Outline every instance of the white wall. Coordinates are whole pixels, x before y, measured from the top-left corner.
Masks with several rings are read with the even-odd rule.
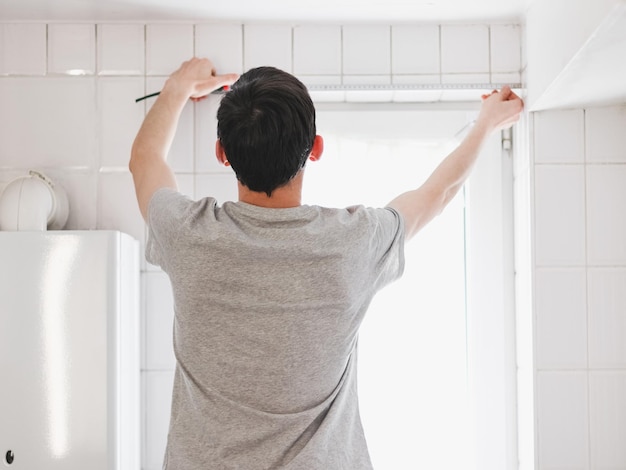
[[[135,202],[131,178],[126,168],[130,147],[150,101],[137,104],[133,99],[159,90],[168,74],[193,55],[212,57],[219,72],[240,72],[255,65],[270,64],[293,72],[310,84],[370,83],[415,83],[419,84],[520,82],[520,27],[513,25],[492,25],[314,26],[214,24],[32,24],[0,23],[0,188],[32,167],[43,171],[67,189],[71,206],[69,229],[119,229],[144,242],[145,228]],[[168,279],[158,268],[142,263],[142,299],[143,469],[161,468],[168,421],[174,361],[171,346],[173,309]],[[196,198],[210,194],[222,201],[236,198],[235,180],[228,169],[218,166],[214,158],[216,96],[207,101],[186,106],[169,160],[175,171],[181,191]]]
[[[518,333],[534,328],[534,363],[531,376],[526,362],[523,375],[526,381],[535,379],[534,424],[534,442],[525,445],[536,446],[536,468],[540,470],[569,469],[593,470],[626,468],[626,254],[626,133],[626,105],[608,107],[537,112],[530,115],[531,132],[530,160],[517,171],[518,203],[515,209],[532,216],[527,220],[521,219],[524,233],[527,229],[532,241],[529,247],[524,236],[517,237],[524,251],[531,255],[530,273],[523,263],[526,281],[520,285],[525,292],[533,291],[532,305],[518,310],[523,327]],[[523,316],[532,312],[531,319]]]
[[[624,9],[622,0],[560,0],[546,1],[536,0],[529,9],[524,30],[523,78],[528,90],[527,107],[546,111],[531,113],[520,129],[523,141],[518,147],[515,177],[517,311],[520,463],[522,469],[554,470],[558,469],[595,470],[626,468],[626,334],[624,287],[626,283],[626,232],[624,180],[626,176],[626,153],[625,149],[626,105],[599,97],[624,96],[624,84],[605,77],[619,74],[620,54],[611,53],[611,46],[623,40],[623,31],[613,30],[607,35],[604,31]],[[603,48],[589,47],[590,41],[602,42]],[[580,102],[597,104],[582,109]],[[598,40],[602,33],[611,40]],[[549,109],[557,106],[576,109]]]
[[[617,6],[625,2],[622,0],[533,0],[528,10],[525,21],[526,26],[528,65],[527,77],[528,91],[528,106],[533,108],[544,93],[571,61],[609,14],[615,10]]]

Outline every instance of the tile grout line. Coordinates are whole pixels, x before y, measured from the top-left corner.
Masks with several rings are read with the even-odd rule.
[[[591,385],[589,336],[589,276],[588,237],[588,209],[587,178],[587,164],[588,160],[587,149],[587,127],[586,110],[583,109],[583,163],[583,182],[584,204],[584,226],[585,248],[585,308],[586,330],[586,361],[587,369],[586,373],[587,383],[587,450],[587,464],[589,469],[592,469],[591,448]]]

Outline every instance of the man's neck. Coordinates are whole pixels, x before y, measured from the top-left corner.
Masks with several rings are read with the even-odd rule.
[[[239,201],[257,206],[271,208],[289,208],[301,206],[301,199],[303,172],[301,171],[286,185],[276,189],[272,193],[271,197],[268,197],[266,193],[262,192],[251,191],[245,186],[238,182]]]

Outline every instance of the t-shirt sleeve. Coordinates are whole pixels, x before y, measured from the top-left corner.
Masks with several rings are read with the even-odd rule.
[[[375,225],[372,245],[375,255],[373,259],[375,263],[373,268],[375,277],[374,282],[375,289],[378,290],[400,277],[404,270],[405,261],[404,252],[405,237],[404,236],[404,221],[400,214],[393,208],[387,207],[383,209],[376,209],[374,212],[374,221]]]
[[[168,254],[172,252],[189,208],[192,201],[185,196],[170,188],[161,188],[154,193],[148,205],[148,215],[147,219],[148,233],[145,251],[146,261],[161,267],[167,271],[168,259]]]

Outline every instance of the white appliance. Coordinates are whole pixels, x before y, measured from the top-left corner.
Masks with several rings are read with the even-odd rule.
[[[0,232],[0,468],[31,470],[140,470],[139,344],[139,243],[127,235],[112,231],[57,231],[53,232]]]

